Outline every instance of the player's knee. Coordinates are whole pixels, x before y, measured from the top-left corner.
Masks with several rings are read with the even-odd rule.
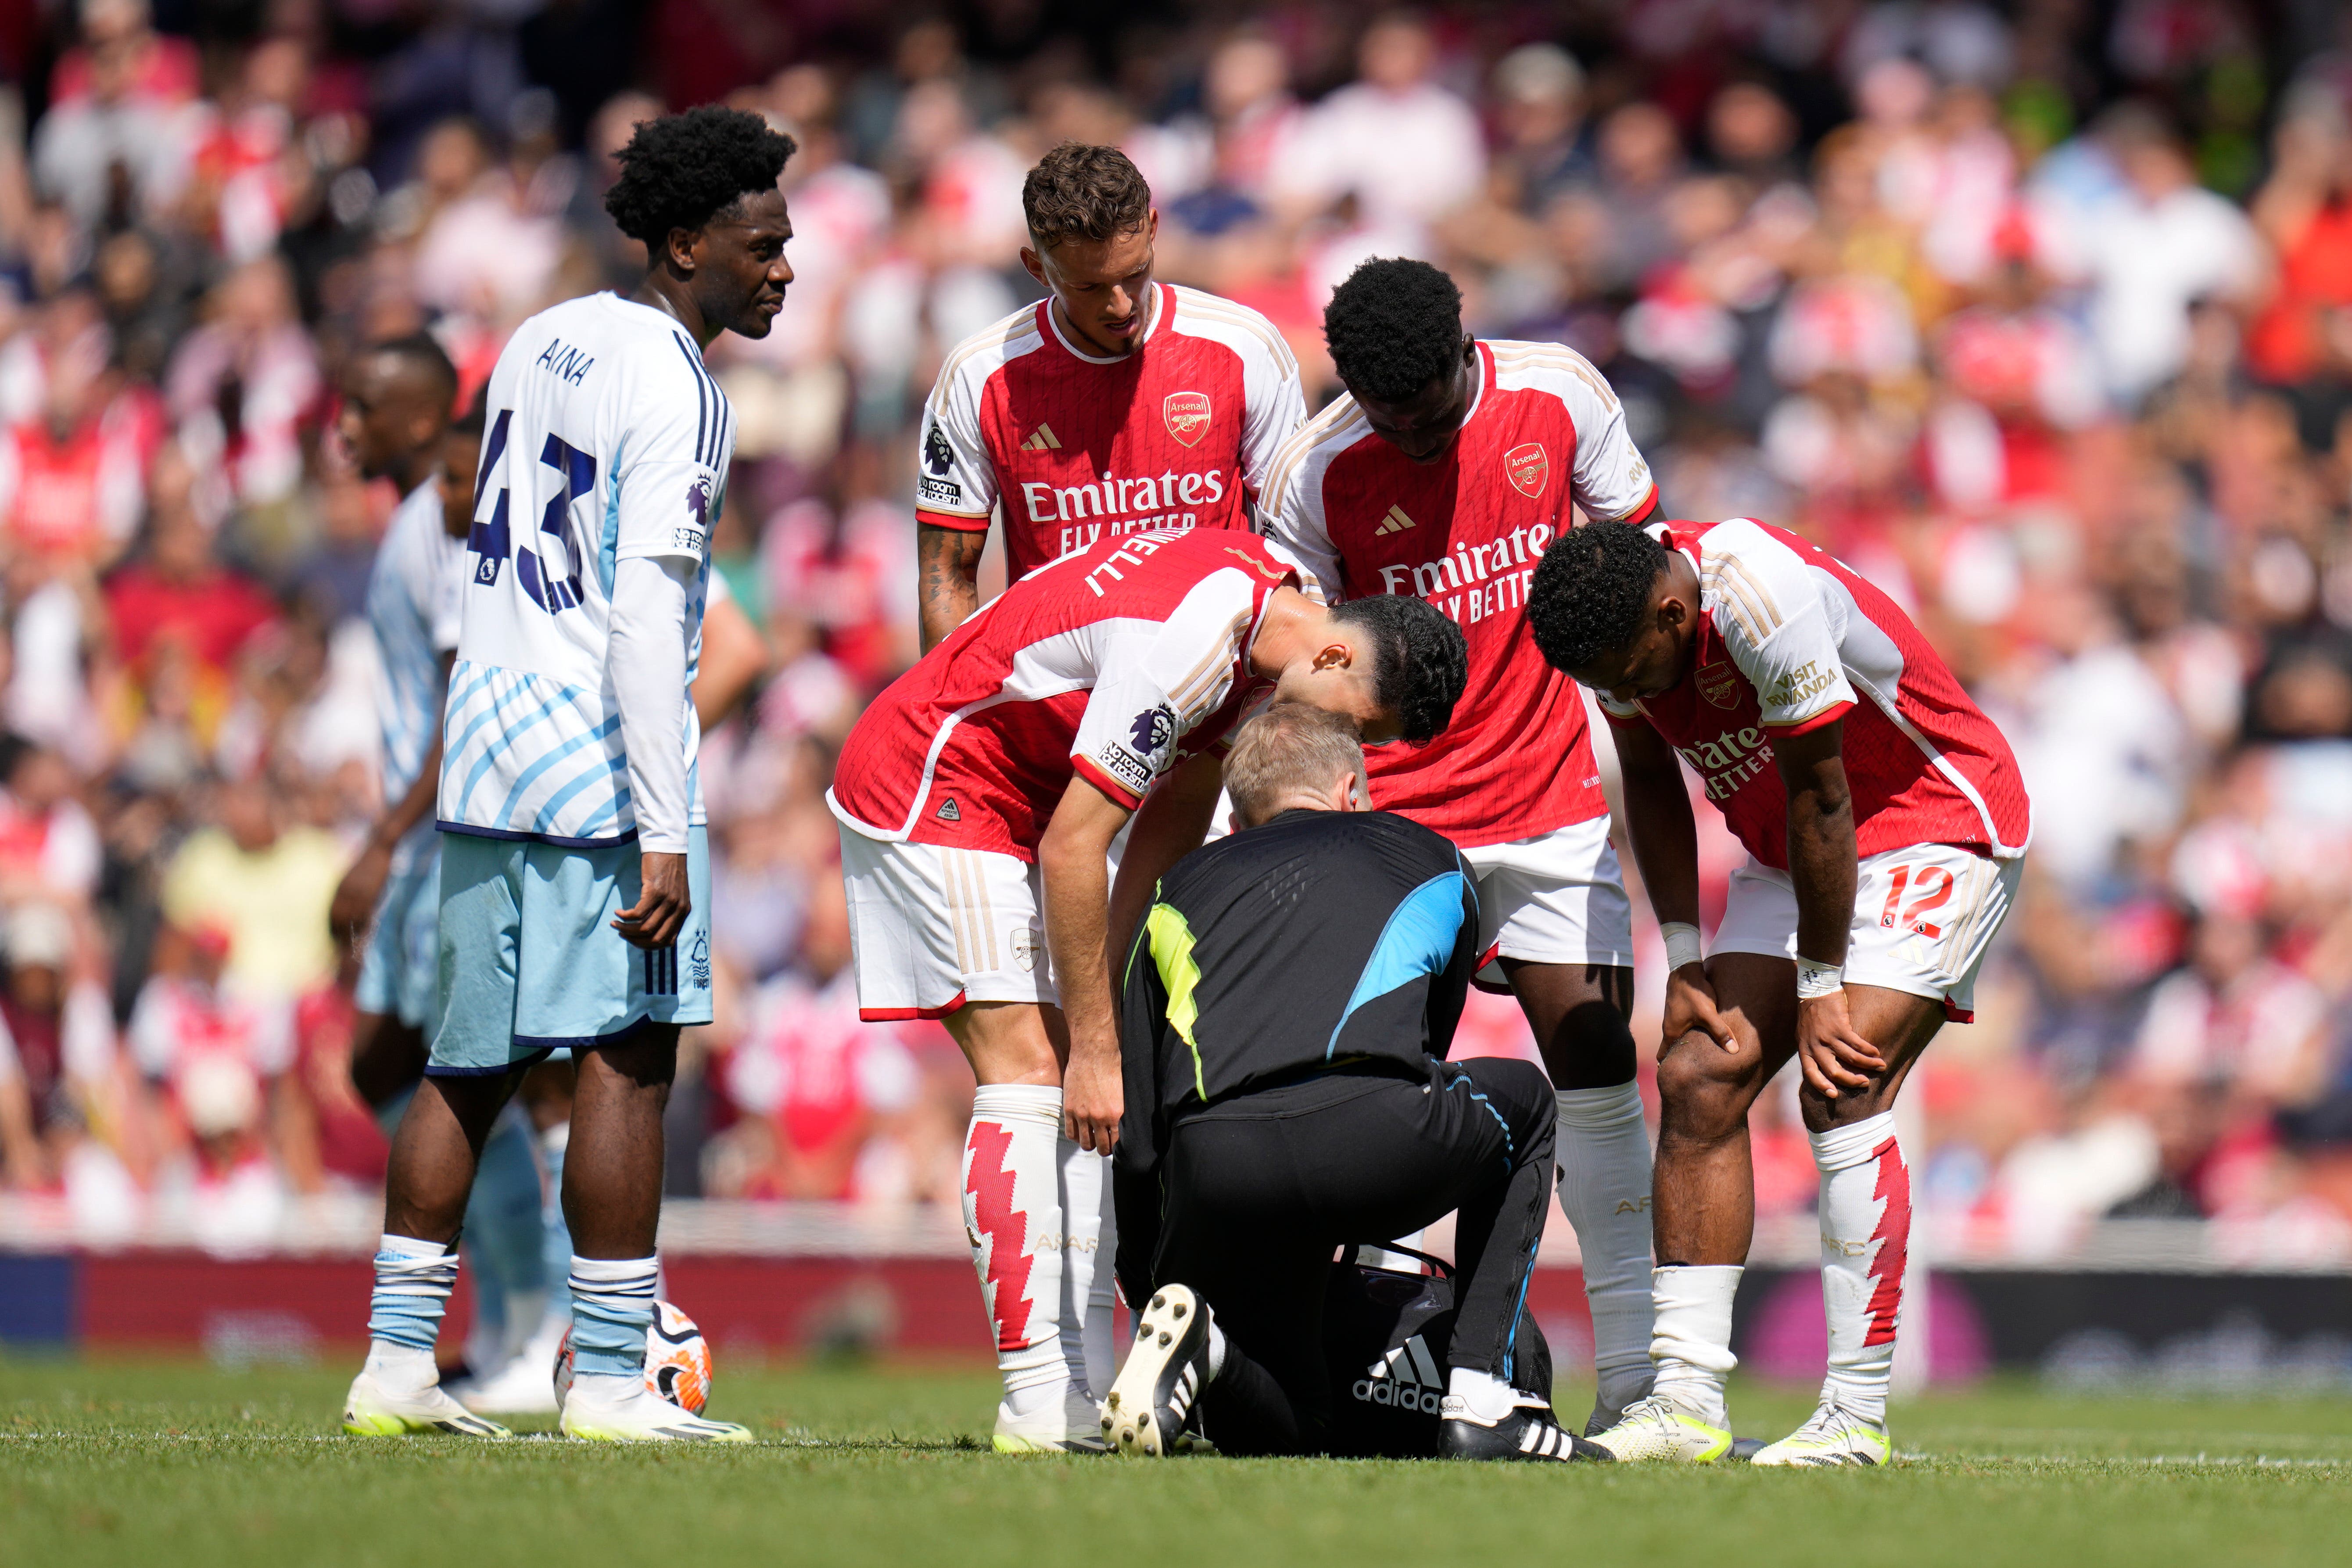
[[[1752,1097],[1754,1070],[1746,1052],[1737,1056],[1716,1047],[1712,1042],[1695,1038],[1679,1043],[1661,1056],[1656,1073],[1664,1119],[1679,1129],[1704,1136],[1720,1136],[1738,1127]]]

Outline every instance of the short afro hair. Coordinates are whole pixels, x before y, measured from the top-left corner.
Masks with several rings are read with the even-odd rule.
[[[1424,600],[1407,595],[1384,595],[1347,601],[1331,611],[1334,621],[1363,628],[1373,638],[1373,697],[1380,705],[1400,716],[1403,740],[1419,746],[1444,731],[1466,685],[1467,654],[1465,634],[1454,621]]]
[[[623,233],[657,251],[675,229],[698,229],[737,205],[744,195],[773,189],[796,145],[793,138],[775,131],[759,115],[712,104],[637,123],[629,142],[617,153],[622,174],[605,197],[604,206]]]
[[[1426,262],[1402,258],[1377,258],[1362,263],[1335,291],[1324,313],[1325,338],[1338,372],[1352,394],[1388,402],[1408,400],[1435,378],[1450,374],[1460,360],[1464,341],[1460,290],[1445,273]]]
[[[1643,529],[1620,521],[1595,521],[1568,531],[1544,552],[1534,574],[1528,601],[1528,619],[1536,643],[1549,664],[1565,672],[1589,668],[1598,658],[1633,643],[1640,634],[1658,577],[1669,565],[1666,548]]]
[[[1152,195],[1141,173],[1126,154],[1116,147],[1066,142],[1050,150],[1026,175],[1023,191],[1024,215],[1029,232],[1040,248],[1049,248],[1074,238],[1097,242],[1140,230],[1149,220]]]
[[[428,332],[421,331],[371,342],[365,353],[371,355],[387,355],[401,361],[404,366],[425,379],[445,416],[454,414],[460,384],[459,374],[443,345]]]

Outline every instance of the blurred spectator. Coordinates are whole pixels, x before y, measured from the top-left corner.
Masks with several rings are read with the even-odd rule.
[[[1436,64],[1436,42],[1420,17],[1397,12],[1373,20],[1358,46],[1359,81],[1332,93],[1308,113],[1272,178],[1278,200],[1318,210],[1352,195],[1363,222],[1384,233],[1418,237],[1427,224],[1475,193],[1483,181],[1486,154],[1475,115],[1465,101],[1431,79]]]
[[[2126,104],[2111,112],[2100,126],[2100,141],[2124,179],[2123,189],[2085,213],[2079,247],[2092,289],[2088,320],[2104,361],[2107,388],[2121,403],[2133,404],[2181,367],[2189,352],[2188,307],[2202,298],[2235,300],[2252,293],[2260,264],[2254,232],[2244,213],[2222,197],[2198,187],[2186,150],[2154,111]]]
[[[173,858],[161,893],[165,918],[184,931],[204,933],[196,948],[226,993],[261,1006],[288,1010],[289,1039],[271,1048],[281,1071],[290,1047],[290,1009],[295,999],[333,971],[333,954],[327,924],[327,910],[348,854],[338,839],[311,826],[286,822],[288,801],[264,778],[222,784],[215,791],[215,825],[194,833]]]

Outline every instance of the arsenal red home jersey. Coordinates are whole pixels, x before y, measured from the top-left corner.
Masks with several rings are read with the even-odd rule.
[[[1387,746],[1368,752],[1375,801],[1472,847],[1531,837],[1606,813],[1580,694],[1541,657],[1525,620],[1526,589],[1545,545],[1572,523],[1570,502],[1603,521],[1642,516],[1657,489],[1625,430],[1623,409],[1603,378],[1581,356],[1558,344],[1501,341],[1479,343],[1482,380],[1475,405],[1444,458],[1420,466],[1374,433],[1350,397],[1341,397],[1302,429],[1276,460],[1261,509],[1264,531],[1296,553],[1332,603],[1370,595],[1417,594],[1460,623],[1469,648],[1468,684],[1447,729],[1426,747]]]
[[[2031,805],[2009,745],[1903,611],[1874,586],[1798,535],[1749,519],[1715,524],[1662,523],[1653,531],[1691,560],[1699,574],[1702,614],[1687,674],[1675,689],[1627,706],[1601,699],[1612,724],[1654,726],[1697,773],[1734,833],[1758,862],[1787,870],[1787,795],[1773,759],[1771,742],[1843,719],[1842,750],[1861,856],[1922,844],[1954,844],[2001,859],[2023,856],[2031,835]]]
[[[1013,578],[1112,535],[1172,528],[1247,529],[1249,506],[1278,447],[1305,418],[1298,367],[1279,332],[1258,312],[1192,289],[1154,284],[1152,315],[1140,345],[1126,357],[1104,358],[1081,352],[1055,322],[1050,298],[961,343],[946,361],[926,409],[917,483],[919,522],[983,533],[1000,507]]]
[[[1227,531],[1155,531],[1106,541],[1023,579],[972,616],[869,705],[845,741],[828,802],[844,825],[872,838],[989,850],[1032,861],[1046,824],[1076,773],[1131,809],[1181,760],[1222,743],[1250,704],[1271,688],[1248,671],[1247,655],[1274,589],[1300,583],[1297,566],[1264,540]]]

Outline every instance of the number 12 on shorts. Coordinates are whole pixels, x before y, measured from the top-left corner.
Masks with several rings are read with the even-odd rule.
[[[1933,940],[1942,937],[1941,926],[1925,921],[1925,915],[1949,901],[1955,888],[1955,878],[1948,869],[1934,865],[1918,868],[1917,887],[1912,887],[1914,868],[1908,863],[1894,867],[1890,872],[1890,888],[1878,921],[1883,928],[1905,927],[1919,936]],[[1897,915],[1907,890],[1916,895],[1913,902]]]

